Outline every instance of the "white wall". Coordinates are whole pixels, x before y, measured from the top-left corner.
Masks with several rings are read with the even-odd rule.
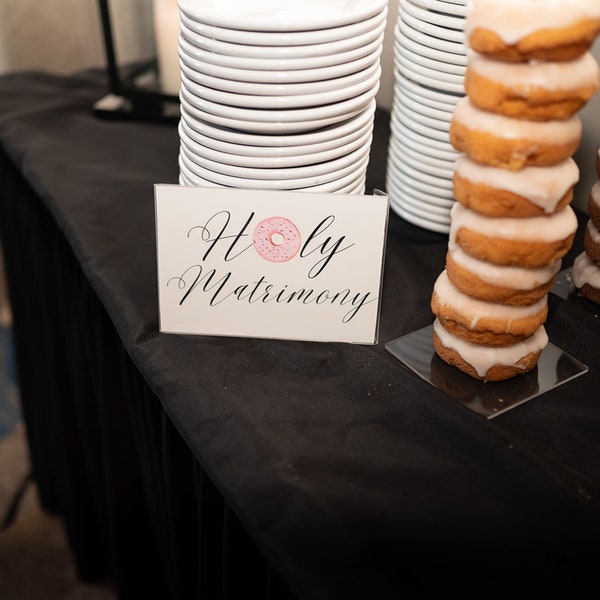
[[[104,67],[106,62],[97,0],[52,0],[44,2],[37,0],[0,0],[0,73],[12,71],[33,69],[65,74],[89,67]],[[151,0],[110,0],[110,8],[113,16],[115,43],[119,57],[124,61],[153,55],[153,39],[149,34],[151,22]]]

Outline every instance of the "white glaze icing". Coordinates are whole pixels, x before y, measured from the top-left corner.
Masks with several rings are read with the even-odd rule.
[[[550,215],[522,218],[493,218],[487,217],[466,208],[456,201],[451,210],[451,223],[449,236],[451,242],[455,242],[456,233],[460,228],[464,227],[489,237],[510,240],[537,242],[553,242],[560,241],[568,237],[576,231],[578,225],[577,218],[573,210],[569,205],[557,212]]]
[[[472,104],[467,95],[458,101],[453,112],[453,119],[467,128],[492,134],[503,139],[527,139],[532,141],[553,144],[567,144],[574,141],[579,142],[582,130],[582,122],[577,114],[567,119],[540,122],[513,118],[479,109]]]
[[[441,342],[446,347],[456,351],[473,367],[480,377],[484,377],[488,370],[495,365],[513,366],[523,357],[530,353],[538,352],[544,349],[549,341],[545,328],[542,326],[529,338],[513,345],[493,347],[470,343],[453,335],[443,328],[440,322],[436,318],[433,327]]]
[[[587,224],[587,226],[588,232],[593,242],[597,244],[600,244],[600,231],[596,227],[590,219]]]
[[[541,29],[558,29],[567,27],[586,19],[600,19],[600,3],[594,0],[472,0],[467,9],[464,29],[467,37],[478,27],[492,30],[507,44],[513,44],[530,34]]]
[[[468,55],[468,68],[490,80],[506,85],[512,89],[522,89],[525,93],[532,88],[539,88],[550,91],[563,90],[575,90],[590,87],[597,87],[600,83],[600,68],[597,62],[589,51],[575,60],[562,62],[554,61],[531,61],[523,63],[510,63],[489,58],[471,50]]]
[[[591,196],[594,203],[600,207],[600,181],[597,181],[592,187],[591,192]]]
[[[595,288],[600,288],[600,266],[593,262],[585,252],[583,252],[575,259],[572,270],[572,280],[575,287],[580,288],[586,283]]]
[[[465,154],[459,156],[455,164],[455,171],[462,177],[475,183],[484,184],[493,188],[505,190],[526,198],[549,213],[553,213],[557,205],[567,192],[579,179],[579,169],[574,160],[570,158],[558,164],[546,167],[528,166],[518,171],[514,171],[483,165],[472,160]]]
[[[438,277],[434,285],[434,290],[441,304],[449,307],[470,321],[469,328],[474,330],[481,319],[491,319],[506,322],[506,332],[510,332],[510,327],[514,321],[530,317],[539,314],[547,305],[547,295],[534,304],[527,306],[515,306],[478,300],[467,295],[458,290],[451,282],[445,269]]]
[[[455,263],[477,276],[483,282],[500,287],[517,290],[531,290],[550,281],[559,271],[562,263],[561,258],[551,265],[537,268],[530,268],[514,266],[506,266],[498,265],[477,259],[467,254],[455,243],[449,243],[448,248],[451,256]]]

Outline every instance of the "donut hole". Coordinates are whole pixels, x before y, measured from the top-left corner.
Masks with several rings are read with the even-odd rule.
[[[270,242],[275,246],[280,246],[285,243],[285,239],[284,235],[279,232],[273,232],[270,236]]]

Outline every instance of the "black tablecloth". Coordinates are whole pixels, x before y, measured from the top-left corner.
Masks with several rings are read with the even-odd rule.
[[[489,422],[416,376],[385,350],[384,343],[432,323],[429,301],[433,284],[444,265],[447,237],[420,229],[391,214],[385,263],[379,344],[372,346],[159,334],[158,329],[153,184],[177,182],[178,134],[174,125],[102,120],[92,114],[91,103],[105,93],[103,73],[87,72],[68,77],[23,72],[0,78],[0,227],[12,297],[19,373],[34,469],[44,507],[62,514],[82,578],[113,577],[123,598],[215,598],[219,597],[380,598],[427,597],[428,590],[487,595],[509,591],[537,593],[566,589],[572,594],[598,588],[600,460],[600,329],[595,306],[551,295],[547,328],[551,341],[589,366],[589,372]],[[379,109],[366,190],[384,189],[389,116]],[[583,214],[581,226],[565,267],[582,248]]]

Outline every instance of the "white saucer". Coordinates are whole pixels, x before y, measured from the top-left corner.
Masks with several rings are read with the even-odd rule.
[[[205,74],[191,68],[180,59],[180,68],[184,75],[195,82],[215,89],[237,94],[243,94],[265,96],[289,96],[314,94],[343,89],[357,84],[371,77],[380,68],[380,62],[376,60],[366,68],[342,77],[314,81],[295,83],[260,83],[226,79]]]
[[[182,86],[180,93],[180,101],[185,110],[191,117],[228,128],[250,133],[277,134],[286,134],[301,133],[316,130],[348,119],[358,114],[366,108],[367,104],[360,105],[352,110],[345,110],[346,107],[335,107],[338,114],[320,118],[310,118],[299,116],[301,120],[297,121],[292,120],[292,115],[286,114],[282,111],[276,111],[278,114],[261,115],[263,119],[274,119],[270,121],[260,120],[246,120],[233,116],[234,110],[214,103],[203,102],[199,99],[193,97],[189,101],[190,95]],[[213,110],[219,110],[224,114],[217,114],[197,107],[202,104]]]
[[[398,216],[411,223],[424,229],[438,233],[444,234],[448,234],[450,230],[450,226],[445,224],[440,224],[413,214],[403,206],[393,201],[393,199],[390,195],[390,207]]]
[[[453,110],[442,110],[435,108],[424,102],[416,101],[403,90],[400,88],[395,91],[394,102],[400,102],[406,109],[446,124],[446,129],[453,117]]]
[[[435,11],[442,14],[465,18],[467,13],[467,0],[460,1],[460,0],[449,1],[441,0],[409,0],[412,4],[431,11]]]
[[[272,161],[286,160],[300,164],[309,164],[302,161],[318,162],[312,158],[317,157],[340,155],[344,153],[346,148],[351,148],[373,130],[372,120],[368,121],[358,129],[342,134],[338,137],[311,144],[307,144],[283,146],[270,146],[270,135],[262,136],[261,142],[265,145],[253,145],[238,143],[233,143],[217,139],[197,130],[202,129],[212,134],[211,126],[194,120],[190,121],[183,113],[179,125],[193,141],[205,148],[228,155],[234,155],[243,161],[245,157],[251,160]]]
[[[395,70],[405,77],[417,83],[437,90],[455,94],[464,94],[464,83],[461,81],[448,81],[448,78],[441,78],[439,72],[412,63],[402,57],[397,57],[395,54],[394,59]]]
[[[448,195],[444,196],[434,196],[416,189],[412,186],[408,180],[395,178],[393,182],[391,177],[386,177],[386,186],[400,186],[402,191],[406,194],[409,194],[414,200],[426,206],[432,205],[431,206],[444,211],[448,210],[453,204],[455,200],[452,196]]]
[[[394,60],[398,61],[400,55],[416,66],[423,67],[437,72],[439,78],[444,79],[448,78],[449,81],[461,83],[463,82],[466,70],[466,66],[453,64],[432,59],[425,57],[415,52],[402,44],[396,44],[393,51]]]
[[[453,168],[452,164],[441,166],[435,165],[430,162],[422,160],[421,156],[412,153],[406,148],[394,137],[391,137],[389,146],[390,159],[394,166],[401,161],[414,169],[421,171],[426,174],[444,178],[447,180],[452,180],[453,174]]]
[[[378,81],[364,92],[352,98],[329,104],[305,108],[275,109],[258,109],[227,105],[201,98],[188,88],[186,79],[182,75],[181,86],[181,93],[189,104],[202,111],[228,119],[274,125],[290,123],[314,122],[331,118],[335,118],[339,121],[366,107],[375,96],[379,86]]]
[[[443,63],[465,68],[467,64],[467,58],[466,53],[455,53],[444,50],[436,49],[412,39],[403,33],[401,29],[401,23],[399,21],[394,28],[395,46],[401,46],[423,57]]]
[[[424,152],[428,152],[430,156],[436,157],[440,159],[455,160],[458,154],[451,144],[448,139],[441,140],[433,138],[422,128],[415,129],[410,127],[406,120],[402,115],[392,112],[391,119],[391,131],[401,139],[409,139],[414,148]]]
[[[349,118],[312,131],[302,130],[296,133],[278,134],[268,129],[265,134],[248,132],[226,126],[216,125],[203,119],[198,112],[194,114],[190,112],[184,101],[181,106],[182,117],[191,128],[198,132],[218,140],[232,144],[240,144],[246,146],[250,146],[278,148],[289,148],[317,144],[335,143],[346,135],[350,135],[368,124],[372,127],[376,103],[374,98],[365,108]],[[301,148],[301,152],[305,150]]]
[[[304,0],[300,3],[295,0],[255,0],[251,2],[247,0],[179,0],[178,4],[181,11],[189,17],[204,23],[235,29],[255,31],[299,31],[339,27],[366,19],[382,11],[387,4],[387,0],[327,0]]]
[[[431,187],[432,192],[435,190],[436,195],[446,197],[449,193],[453,193],[452,174],[441,176],[434,175],[426,173],[420,164],[416,168],[410,165],[401,154],[393,147],[389,149],[391,161],[395,167],[391,177],[400,172],[414,181]]]
[[[187,27],[193,31],[215,39],[240,44],[268,46],[294,46],[315,44],[347,39],[374,29],[381,21],[387,17],[387,3],[382,9],[369,18],[356,21],[343,26],[320,29],[313,29],[294,31],[271,31],[249,30],[215,26],[201,22],[187,15],[185,11],[180,11],[180,19]]]
[[[465,44],[465,36],[462,25],[462,19],[455,19],[461,26],[457,28],[452,28],[448,26],[440,26],[423,20],[415,14],[419,10],[409,4],[408,0],[399,0],[400,18],[407,25],[416,31],[441,40],[445,40],[461,44]],[[451,19],[451,17],[446,18]]]
[[[334,53],[321,56],[315,56],[292,58],[279,58],[275,57],[258,58],[250,56],[220,54],[200,48],[191,43],[180,34],[178,40],[178,45],[180,52],[196,60],[218,66],[241,70],[276,71],[292,71],[324,68],[340,64],[345,64],[365,57],[374,55],[382,44],[384,36],[382,32],[375,40],[356,48],[342,52]]]
[[[218,173],[234,177],[258,180],[282,181],[315,178],[325,175],[343,172],[347,167],[356,165],[369,153],[371,140],[369,135],[368,143],[363,144],[353,151],[339,157],[319,163],[310,163],[306,165],[283,167],[267,167],[245,166],[207,158],[196,152],[197,144],[188,144],[189,138],[182,137],[181,142],[182,148],[187,158],[193,160],[195,164]]]
[[[446,144],[450,147],[449,136],[449,127],[447,123],[437,122],[412,111],[407,110],[398,102],[394,102],[393,109],[393,113],[399,119],[409,128],[425,136]]]
[[[415,213],[419,214],[424,218],[429,218],[441,223],[449,223],[450,219],[450,212],[454,202],[453,200],[447,201],[446,206],[440,206],[421,201],[413,195],[413,191],[406,187],[400,188],[391,183],[388,191],[392,194],[394,201],[405,206]]]
[[[362,33],[337,40],[315,44],[272,46],[274,45],[243,44],[215,39],[212,35],[206,35],[199,32],[193,27],[188,26],[183,18],[180,22],[180,31],[184,39],[196,47],[209,52],[231,56],[242,57],[247,57],[272,60],[277,59],[285,60],[327,56],[347,52],[364,46],[378,39],[384,31],[386,24],[385,14],[382,14],[378,23],[372,28]]]
[[[458,152],[454,155],[441,156],[437,155],[428,148],[418,144],[406,136],[399,137],[394,130],[390,136],[390,145],[393,145],[399,152],[401,156],[405,156],[409,158],[414,162],[420,163],[429,167],[443,171],[445,177],[449,172],[453,174],[456,160],[458,157]]]
[[[399,73],[396,73],[395,89],[400,89],[403,94],[418,102],[422,103],[439,110],[453,112],[459,100],[464,97],[464,94],[455,94],[436,91],[430,89],[408,79]]]
[[[427,33],[422,32],[409,25],[404,19],[400,18],[397,23],[397,28],[401,35],[404,35],[416,42],[427,47],[452,54],[457,54],[461,56],[466,56],[467,50],[466,43],[449,40],[444,37],[440,38],[435,37]],[[449,56],[448,60],[452,59]]]
[[[336,171],[305,177],[278,179],[258,179],[251,177],[239,177],[209,169],[202,165],[198,164],[197,160],[186,152],[184,145],[180,146],[180,156],[183,163],[191,173],[204,179],[228,186],[238,188],[265,189],[291,189],[322,186],[329,183],[333,188],[338,189],[345,184],[336,185],[347,177],[346,183],[352,181],[361,174],[361,170],[368,162],[368,153],[361,160]]]
[[[399,6],[403,14],[407,14],[425,23],[456,31],[463,31],[465,17],[442,12],[437,10],[428,10],[418,6],[418,3],[408,0],[399,0]]]
[[[361,71],[371,66],[380,59],[383,46],[381,45],[372,53],[355,60],[330,66],[311,69],[287,70],[274,70],[242,69],[235,67],[229,67],[195,59],[178,46],[179,58],[190,68],[207,75],[238,81],[268,84],[306,83],[338,78]]]
[[[368,128],[363,135],[347,145],[340,145],[332,149],[318,153],[311,153],[277,157],[252,155],[233,153],[225,153],[211,148],[194,140],[187,130],[184,122],[180,120],[179,133],[181,141],[191,153],[200,157],[226,165],[236,165],[240,167],[246,167],[272,170],[281,169],[288,169],[292,167],[305,167],[312,165],[325,164],[345,156],[348,156],[362,148],[366,148],[371,143],[372,133]]]
[[[376,88],[379,84],[381,73],[381,68],[377,67],[370,77],[352,85],[345,86],[312,94],[267,96],[247,93],[243,94],[222,91],[201,84],[188,77],[183,69],[181,73],[181,82],[191,93],[205,100],[222,104],[247,108],[270,109],[283,110],[297,108],[307,108],[336,103],[354,98]]]

